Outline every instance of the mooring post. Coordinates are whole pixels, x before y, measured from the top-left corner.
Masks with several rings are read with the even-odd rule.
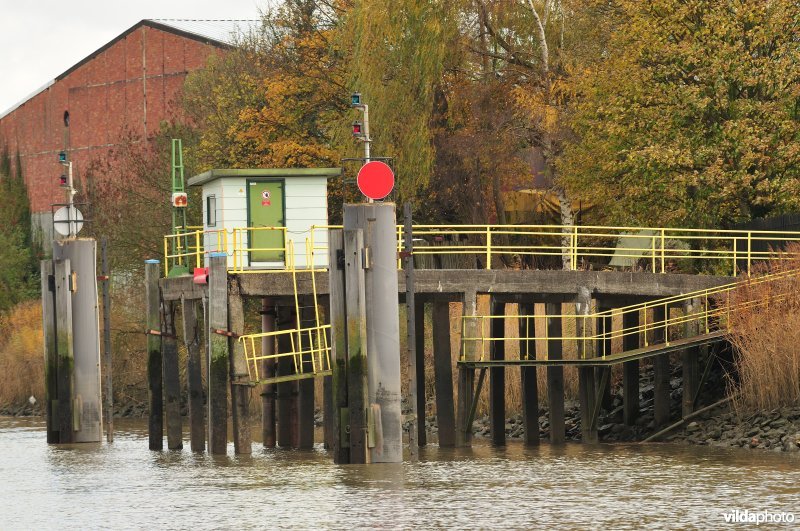
[[[458,369],[458,399],[456,421],[456,447],[470,446],[472,441],[472,426],[470,420],[470,411],[474,396],[474,368],[469,367],[459,364]],[[465,318],[475,316],[477,312],[477,293],[473,291],[463,293],[462,308],[462,350],[461,354],[464,360],[471,361],[477,360],[476,341],[463,341],[463,338],[475,338],[477,333],[475,319]]]
[[[414,323],[415,334],[414,343],[415,341],[416,385],[417,392],[416,401],[416,406],[418,418],[417,433],[417,441],[419,446],[427,446],[427,431],[426,422],[427,406],[425,382],[425,376],[426,372],[425,363],[425,300],[419,295],[415,296],[414,313],[415,325]]]
[[[694,412],[695,406],[695,398],[698,389],[700,373],[700,347],[692,347],[683,350],[681,354],[682,360],[683,383],[682,406],[682,416],[685,417]],[[692,337],[700,334],[700,321],[696,314],[702,311],[700,298],[692,298],[684,302],[684,310],[687,319],[684,326],[684,337]]]
[[[315,412],[315,385],[314,378],[306,378],[298,381],[298,449],[312,449],[314,444]],[[313,307],[306,306],[302,307],[298,329],[309,328],[310,323],[316,324],[316,315]],[[299,345],[303,351],[311,351],[312,342],[316,342],[316,336],[306,332],[301,334]],[[315,354],[305,354],[301,360],[304,372],[313,372],[311,357]],[[309,302],[317,304],[312,297]]]
[[[596,393],[596,389],[594,375],[595,371],[593,366],[578,366],[579,386],[579,399],[581,419],[581,437],[583,442],[594,443],[598,441],[597,423],[593,416]],[[576,306],[576,324],[577,350],[579,359],[589,359],[594,357],[594,344],[589,340],[584,338],[591,336],[591,323],[588,317],[591,305],[591,294],[588,288],[582,286],[578,291]]]
[[[208,442],[209,454],[224,455],[227,451],[229,364],[228,339],[225,334],[228,330],[227,253],[211,253],[209,260],[208,292],[209,300],[208,334],[209,352],[208,373],[208,427],[209,431]]]
[[[565,415],[563,366],[547,366],[547,373],[549,413],[550,435],[550,444],[560,444],[565,442]],[[563,356],[562,333],[563,327],[561,302],[557,303],[546,303],[545,308],[547,327],[547,336],[548,360],[560,360]]]
[[[59,320],[56,327],[59,360],[64,361],[68,358],[69,371],[64,375],[59,367],[59,378],[69,378],[72,418],[72,432],[68,436],[71,443],[100,442],[103,436],[102,421],[103,409],[99,318],[99,309],[96,260],[96,241],[87,237],[53,241],[53,257],[56,262],[56,288],[60,287],[58,264],[62,264],[62,273],[68,275],[62,279],[61,288],[65,290],[67,300],[59,300],[59,292],[56,293],[57,319],[62,319],[61,311],[62,305],[69,305],[70,327],[66,329]],[[65,353],[61,347],[62,339],[68,339],[69,352]]]
[[[262,412],[262,441],[265,448],[275,447],[276,440],[275,400],[276,388],[275,384],[266,384],[261,386]],[[270,333],[275,331],[275,308],[272,299],[266,297],[262,298],[261,318],[261,333]],[[262,361],[260,370],[263,378],[273,378],[276,373],[276,364],[274,358],[269,358]],[[263,336],[261,342],[262,356],[272,356],[275,352],[275,336]]]
[[[365,293],[364,266],[365,255],[362,229],[344,230],[344,254],[346,293],[345,297],[348,359],[347,372],[350,436],[350,464],[364,464],[369,462],[370,454],[368,446],[368,416],[367,411],[369,407],[367,354],[366,300]]]
[[[432,319],[433,346],[434,352],[434,366],[438,431],[439,447],[455,447],[455,421],[454,412],[452,366],[449,307],[449,301],[435,300],[433,304]]]
[[[653,357],[654,383],[654,424],[657,429],[668,424],[670,419],[670,366],[668,353]],[[653,308],[653,321],[654,325],[653,340],[654,344],[662,343],[666,340],[664,328],[658,325],[664,323],[667,316],[664,306],[657,306]]]
[[[345,300],[344,253],[343,230],[329,230],[329,291],[332,357],[332,377],[333,413],[332,417],[333,431],[333,453],[334,463],[341,464],[349,463],[349,436],[348,429],[349,421],[347,387],[347,332]]]
[[[419,442],[418,438],[419,424],[418,389],[417,374],[416,333],[417,335],[415,312],[416,308],[415,297],[415,279],[413,249],[413,234],[412,205],[409,201],[404,204],[404,226],[403,230],[404,248],[403,271],[404,269],[406,291],[405,296],[407,332],[407,373],[409,394],[408,400],[411,410],[408,439],[409,443],[409,451],[412,461],[417,461],[419,454]],[[422,422],[424,427],[424,407]]]
[[[56,417],[58,409],[57,401],[58,397],[58,353],[56,343],[56,312],[54,267],[53,260],[41,260],[41,282],[43,325],[44,364],[45,376],[45,404],[47,439],[48,444],[59,444],[59,422]]]
[[[229,331],[232,335],[228,337],[228,343],[233,431],[234,452],[238,455],[248,455],[252,453],[252,440],[249,419],[249,399],[250,395],[249,376],[243,345],[238,338],[244,334],[244,301],[239,291],[238,282],[232,282],[228,294],[229,318]]]
[[[640,405],[639,398],[639,360],[634,360],[623,363],[623,420],[626,425],[633,426],[639,414]],[[640,345],[639,318],[639,310],[623,312],[622,321],[622,325],[624,332],[622,340],[623,344],[623,351],[629,351],[638,349]]]
[[[181,394],[179,372],[176,331],[174,320],[174,305],[171,301],[161,300],[161,324],[163,377],[165,401],[165,413],[167,433],[167,447],[171,450],[182,449],[182,421],[180,407],[180,398]]]
[[[490,425],[492,442],[496,445],[505,445],[506,441],[505,424],[505,366],[499,366],[490,368],[489,406],[490,404]],[[490,345],[490,360],[505,360],[505,303],[492,295],[490,304],[492,317],[490,327],[491,340]]]
[[[160,328],[160,293],[158,284],[160,268],[160,260],[145,260],[145,270],[147,334],[148,364],[147,362],[148,382],[149,414],[148,420],[149,444],[149,450],[163,450],[163,387],[162,358]]]
[[[198,321],[198,301],[181,297],[182,315],[185,347],[187,351],[187,379],[190,434],[190,443],[192,452],[205,452],[205,427],[204,418],[202,376],[200,327]]]
[[[104,406],[107,442],[111,443],[114,439],[113,419],[114,417],[113,398],[112,356],[111,345],[111,312],[110,289],[110,273],[107,252],[108,242],[107,237],[103,237],[101,245],[101,272],[103,331],[103,368],[105,401]]]
[[[520,366],[521,381],[524,436],[524,445],[536,445],[540,444],[538,419],[539,415],[537,372],[535,366]],[[518,311],[519,316],[520,360],[535,360],[537,355],[535,340],[535,306],[533,302],[519,303]]]
[[[395,206],[392,202],[365,204],[345,204],[343,218],[345,230],[362,229],[365,252],[363,259],[365,290],[365,304],[367,343],[368,406],[373,413],[370,433],[374,435],[374,445],[370,445],[370,463],[400,463],[403,459],[401,390],[400,341],[398,301],[398,272],[397,223]],[[348,281],[348,292],[352,285]]]

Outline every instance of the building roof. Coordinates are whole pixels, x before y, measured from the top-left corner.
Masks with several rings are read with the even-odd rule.
[[[162,27],[167,31],[175,30],[188,36],[196,36],[230,46],[236,44],[236,36],[248,33],[258,27],[260,20],[254,19],[146,19],[145,22]]]
[[[280,169],[272,168],[267,169],[213,169],[201,174],[189,178],[188,182],[188,186],[198,186],[222,178],[257,178],[261,177],[286,178],[311,177],[319,177],[332,178],[341,175],[341,168],[284,168]]]
[[[134,31],[143,26],[150,27],[220,47],[231,47],[235,44],[237,35],[245,34],[257,28],[260,23],[259,19],[212,19],[208,20],[194,19],[144,19],[134,25],[42,86],[8,109],[0,113],[0,120],[40,93],[46,90],[57,81],[62,79],[87,62],[91,60]]]

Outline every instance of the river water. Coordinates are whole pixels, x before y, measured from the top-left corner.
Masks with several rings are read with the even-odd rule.
[[[573,443],[560,448],[544,444],[532,450],[511,442],[505,449],[478,443],[470,450],[440,450],[434,445],[422,450],[420,462],[399,465],[335,466],[321,446],[313,451],[265,450],[255,443],[252,457],[212,457],[184,451],[149,452],[144,422],[115,420],[116,435],[114,444],[88,444],[65,447],[47,446],[42,420],[0,417],[0,529],[100,528],[121,529],[147,528],[184,529],[255,528],[455,528],[560,529],[717,528],[725,526],[724,513],[740,510],[796,513],[800,527],[800,458],[794,454],[662,444],[585,446]]]

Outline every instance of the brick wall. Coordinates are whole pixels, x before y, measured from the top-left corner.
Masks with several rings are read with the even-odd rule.
[[[78,176],[95,159],[105,157],[121,140],[126,130],[141,138],[146,138],[159,130],[159,122],[183,116],[177,100],[187,73],[203,66],[208,56],[222,50],[216,45],[148,26],[146,22],[142,22],[55,80],[52,85],[0,119],[0,148],[5,143],[13,157],[19,151],[23,173],[29,190],[33,214],[43,215],[50,212],[51,204],[63,202],[66,195],[57,182],[62,170],[56,154],[66,148]],[[69,128],[64,127],[64,111],[69,112]]]

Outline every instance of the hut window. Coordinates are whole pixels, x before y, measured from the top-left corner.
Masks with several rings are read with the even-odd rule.
[[[216,227],[216,195],[209,195],[206,199],[206,213],[207,217],[206,224],[209,227]]]

